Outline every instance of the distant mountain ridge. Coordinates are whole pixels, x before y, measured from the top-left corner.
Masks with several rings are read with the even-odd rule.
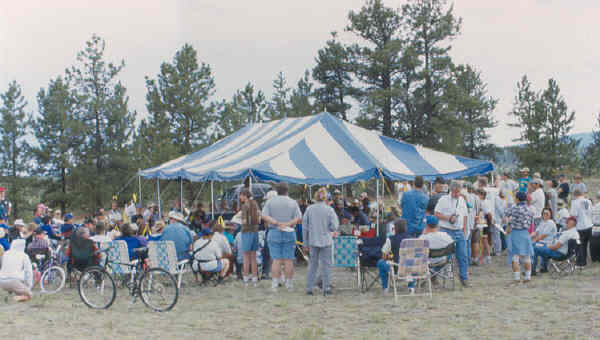
[[[518,159],[516,155],[512,150],[512,148],[519,147],[519,145],[514,145],[512,146],[501,147],[496,155],[496,164],[498,168],[509,169],[513,169],[517,167],[518,163]],[[581,153],[590,145],[594,142],[594,137],[593,132],[586,132],[582,133],[576,133],[569,136],[574,139],[579,141],[578,151]]]

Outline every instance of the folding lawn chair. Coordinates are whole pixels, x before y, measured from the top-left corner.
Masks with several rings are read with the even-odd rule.
[[[549,270],[554,277],[567,276],[575,272],[576,266],[576,259],[579,253],[580,241],[575,239],[570,239],[568,242],[568,250],[566,255],[560,258],[552,258],[548,259],[549,263],[548,264]]]
[[[424,294],[410,294],[413,295],[428,295],[432,298],[431,277],[429,267],[429,241],[420,239],[404,239],[400,245],[398,263],[388,262],[392,269],[389,278],[394,289],[394,295],[396,302],[398,295],[398,281],[405,281],[407,284],[412,281],[425,280],[428,284],[429,292]]]
[[[379,275],[376,262],[382,258],[382,252],[381,250],[387,239],[386,235],[381,237],[361,238],[359,242],[360,264],[360,282],[361,292],[365,293],[379,281]]]
[[[189,264],[189,259],[178,261],[175,245],[173,241],[152,241],[148,243],[148,259],[150,268],[157,267],[162,268],[177,277],[177,282],[178,288],[181,288],[183,274],[190,271],[188,264]]]
[[[128,246],[126,242],[122,240],[114,240],[116,241],[107,242],[103,244],[103,248],[108,248],[107,255],[108,267],[112,272],[114,274],[120,276],[131,273],[132,267],[125,264],[134,264],[129,258]]]
[[[442,286],[447,289],[446,284],[450,283],[451,290],[455,290],[455,275],[456,269],[455,244],[454,242],[442,249],[429,249],[429,258],[430,260],[429,267],[431,279],[436,279],[442,281]]]
[[[338,236],[333,239],[332,262],[332,267],[337,268],[354,268],[356,271],[356,288],[360,287],[361,278],[360,261],[358,247],[358,238],[354,236]]]

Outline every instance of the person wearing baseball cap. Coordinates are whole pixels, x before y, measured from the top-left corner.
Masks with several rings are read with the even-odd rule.
[[[542,268],[539,273],[547,273],[548,271],[547,266],[549,258],[561,258],[568,254],[568,241],[572,239],[579,240],[579,234],[576,229],[577,219],[574,215],[567,219],[565,231],[561,232],[556,240],[550,245],[545,244],[534,247],[534,261],[532,270],[535,271],[538,258],[541,257],[541,264]]]
[[[455,242],[447,233],[440,231],[438,218],[432,215],[426,217],[426,221],[427,225],[423,233],[419,238],[429,241],[429,250],[435,250],[443,249]],[[444,261],[443,257],[439,258],[430,258],[430,263],[434,268],[436,263],[439,263]]]
[[[62,236],[66,239],[70,238],[70,237],[72,233],[75,229],[74,225],[72,223],[73,218],[72,214],[68,213],[64,216],[65,222],[60,227],[60,232]]]
[[[217,243],[212,241],[213,231],[209,228],[203,228],[199,234],[199,239],[194,242],[193,247],[193,255],[192,268],[196,277],[196,281],[200,282],[199,275],[200,271],[219,274],[217,283],[221,283],[223,281],[225,276],[228,271],[230,263],[228,259],[222,257],[221,251]]]
[[[440,198],[446,194],[444,191],[444,187],[445,181],[442,177],[437,177],[434,182],[434,194],[433,192],[430,198],[429,198],[426,210],[428,214],[433,215],[434,213],[435,207]]]
[[[25,224],[23,220],[21,219],[17,219],[14,221],[13,228],[9,228],[8,237],[11,240],[25,238],[26,234],[25,229]]]
[[[521,176],[519,180],[519,191],[524,192],[526,193],[528,189],[528,186],[531,180],[531,178],[529,175],[529,168],[526,167],[521,169],[520,174],[521,172]]]

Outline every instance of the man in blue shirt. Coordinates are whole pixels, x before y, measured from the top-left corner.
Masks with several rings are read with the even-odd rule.
[[[401,201],[402,217],[407,223],[407,231],[417,237],[421,234],[425,227],[425,212],[428,202],[428,196],[422,191],[424,180],[422,176],[416,176],[414,183],[415,189],[409,191],[403,194]]]
[[[190,258],[190,253],[189,255],[190,247],[193,242],[193,238],[191,232],[188,227],[183,224],[185,220],[182,214],[172,210],[169,214],[169,223],[163,231],[160,240],[164,241],[169,240],[174,242],[177,254],[178,261]]]
[[[51,219],[50,216],[45,215],[42,219],[42,224],[40,227],[47,235],[49,239],[56,240],[60,240],[61,238],[57,235],[56,234],[54,230],[50,224]]]
[[[7,224],[6,226],[7,218],[4,214],[0,214],[0,228],[3,228],[5,232],[8,232],[9,228]]]
[[[72,214],[68,213],[65,216],[65,223],[60,226],[60,232],[62,236],[66,239],[70,237],[73,232],[75,228],[72,222],[73,217]]]
[[[529,182],[530,184],[531,179],[529,176],[529,168],[525,167],[526,168],[521,169],[521,177],[519,180],[519,191],[522,192],[527,193]]]

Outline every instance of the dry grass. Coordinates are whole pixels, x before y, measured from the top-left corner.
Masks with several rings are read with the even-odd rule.
[[[414,338],[442,339],[600,339],[600,295],[598,291],[600,266],[596,264],[571,277],[555,280],[548,276],[537,276],[530,287],[505,288],[511,274],[504,257],[500,257],[490,266],[472,268],[473,289],[464,290],[459,287],[454,291],[436,290],[433,299],[422,297],[403,297],[396,304],[392,296],[384,297],[377,286],[365,295],[354,290],[340,291],[328,298],[318,295],[309,297],[303,294],[306,268],[300,267],[296,280],[296,289],[292,293],[282,290],[276,294],[270,292],[270,281],[261,282],[260,287],[244,289],[240,283],[231,281],[220,287],[187,287],[174,310],[167,313],[153,313],[140,302],[132,305],[125,290],[119,290],[115,304],[107,311],[90,310],[81,302],[76,290],[68,289],[54,296],[36,296],[31,302],[23,304],[7,303],[0,306],[4,322],[3,333],[14,339],[57,338],[65,337],[107,339],[147,339],[160,337],[206,339],[406,339]],[[349,284],[352,272],[335,270],[337,287]]]

